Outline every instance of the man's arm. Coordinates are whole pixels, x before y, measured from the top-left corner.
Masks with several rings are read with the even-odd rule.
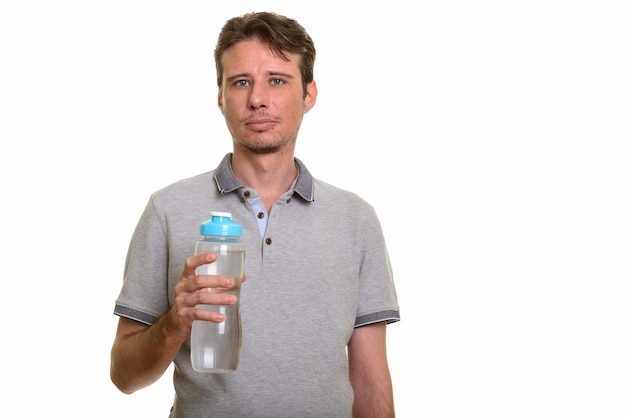
[[[395,416],[391,375],[388,366],[386,348],[386,323],[382,322],[375,324],[363,326],[355,329],[348,345],[349,369],[350,380],[354,391],[353,418],[391,418]]]
[[[221,322],[225,319],[222,313],[195,308],[197,304],[223,305],[236,303],[237,297],[229,294],[207,291],[207,288],[232,288],[235,283],[232,278],[224,276],[205,275],[195,276],[195,269],[200,265],[215,262],[216,256],[209,253],[202,253],[187,258],[184,269],[174,290],[174,303],[168,312],[161,317],[152,325],[146,325],[127,318],[120,318],[114,342],[111,351],[110,378],[117,388],[124,393],[129,394],[150,385],[159,379],[172,362],[184,341],[190,337],[193,320],[203,320]]]
[[[168,330],[167,314],[154,324],[150,326],[123,317],[119,318],[117,331],[111,352],[111,360],[110,371],[111,379],[117,388],[124,393],[130,394],[157,381],[168,368],[185,339]]]

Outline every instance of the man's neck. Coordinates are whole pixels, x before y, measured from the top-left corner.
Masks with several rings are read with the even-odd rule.
[[[267,154],[254,154],[234,151],[231,164],[234,175],[245,185],[257,191],[269,212],[273,204],[279,197],[290,189],[298,174],[298,170],[294,160],[294,156],[293,152],[282,152]]]

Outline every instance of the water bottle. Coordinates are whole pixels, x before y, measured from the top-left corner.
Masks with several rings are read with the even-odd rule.
[[[241,281],[243,273],[245,252],[241,239],[242,231],[241,225],[233,221],[230,213],[224,212],[210,212],[211,219],[201,224],[200,229],[201,238],[196,242],[195,253],[210,252],[216,255],[217,259],[212,263],[200,266],[196,270],[196,275],[224,275],[232,277],[235,281],[235,287],[223,292],[237,296],[237,303],[230,305],[196,305],[203,309],[217,311],[225,315],[225,320],[219,324],[209,321],[195,320],[192,325],[191,340],[191,361],[193,369],[199,372],[218,373],[227,373],[237,370],[241,351],[242,331],[239,300]]]

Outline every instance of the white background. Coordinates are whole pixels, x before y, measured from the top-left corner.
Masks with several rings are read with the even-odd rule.
[[[173,398],[170,373],[152,386],[129,396],[119,393],[108,379],[109,354],[117,319],[112,312],[121,283],[125,253],[133,228],[151,192],[176,180],[214,168],[232,145],[217,107],[213,49],[219,29],[228,18],[249,11],[272,10],[294,17],[308,29],[318,48],[316,75],[320,94],[315,108],[305,117],[296,153],[317,177],[356,192],[376,206],[388,240],[403,319],[388,328],[389,355],[398,417],[626,417],[626,266],[625,125],[626,107],[625,14],[615,1],[479,1],[385,2],[203,1],[4,1],[0,7],[0,112],[3,267],[2,408],[16,416],[35,416],[35,410],[62,416],[166,417]]]

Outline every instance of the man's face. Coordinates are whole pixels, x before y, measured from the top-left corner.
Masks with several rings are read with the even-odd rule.
[[[222,59],[224,71],[222,85],[218,93],[218,103],[234,142],[234,148],[258,154],[272,153],[289,147],[293,148],[303,116],[313,107],[317,93],[315,83],[309,83],[306,96],[303,92],[301,73],[299,67],[300,56],[287,53],[289,61],[285,61],[282,57],[274,54],[267,44],[255,39],[238,43],[224,52]]]

